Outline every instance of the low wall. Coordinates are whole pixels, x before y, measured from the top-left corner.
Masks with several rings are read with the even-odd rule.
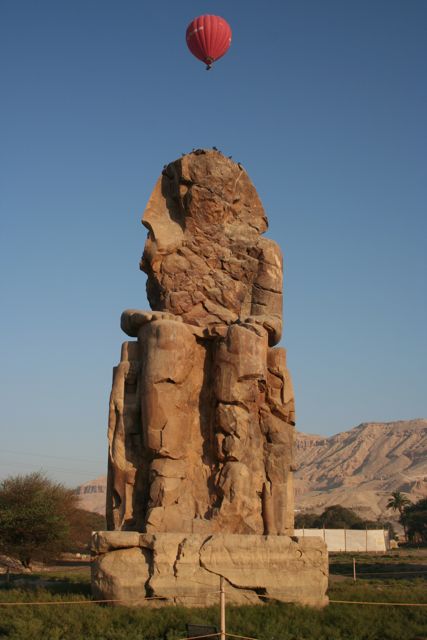
[[[387,551],[390,547],[388,530],[364,530],[342,529],[295,529],[295,536],[302,537],[321,537],[325,542],[329,552],[341,551],[362,552],[382,552]]]

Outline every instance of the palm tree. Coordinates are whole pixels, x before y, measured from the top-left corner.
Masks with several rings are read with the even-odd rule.
[[[388,509],[393,509],[394,511],[398,511],[400,515],[399,520],[403,526],[404,529],[405,541],[407,541],[407,533],[406,526],[403,520],[402,520],[405,508],[411,504],[411,501],[402,492],[396,491],[391,493],[391,497],[386,505]]]

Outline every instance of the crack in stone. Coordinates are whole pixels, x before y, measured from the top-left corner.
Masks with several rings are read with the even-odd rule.
[[[263,286],[256,282],[254,282],[253,287],[260,290],[265,291],[276,294],[277,295],[281,295],[281,291],[280,290],[276,290],[268,287]],[[256,303],[259,304],[261,303]]]
[[[177,553],[175,561],[173,565],[173,570],[175,578],[179,577],[178,576],[178,563],[182,556],[182,554],[187,538],[184,538],[179,544],[178,546]]]
[[[257,591],[260,587],[240,586],[234,583],[227,577],[222,574],[217,572],[210,569],[204,564],[201,556],[202,554],[203,548],[206,544],[214,536],[210,536],[209,538],[204,541],[200,547],[199,552],[199,566],[210,574],[215,575],[224,578],[229,585],[240,592],[249,591],[253,592],[253,595],[259,595]],[[251,594],[242,593],[242,595],[247,595],[249,601]],[[231,561],[231,556],[229,551],[225,546],[225,551],[226,549]],[[264,589],[265,593],[268,590]]]

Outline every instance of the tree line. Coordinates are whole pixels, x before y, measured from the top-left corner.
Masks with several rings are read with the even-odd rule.
[[[384,528],[388,529],[393,538],[395,534],[392,523],[388,521],[378,520],[370,520],[362,518],[352,510],[339,505],[331,505],[324,510],[321,514],[311,513],[301,513],[296,515],[295,520],[295,528],[308,528],[319,529],[323,528],[330,529],[380,529]]]
[[[333,505],[326,508],[321,514],[309,513],[300,513],[295,516],[295,528],[312,528],[317,529],[321,528],[342,529],[371,529],[386,528],[389,532],[391,538],[395,537],[393,525],[390,521],[363,519],[353,511],[340,505]],[[401,492],[396,491],[392,493],[387,505],[388,509],[399,512],[399,521],[402,525],[405,533],[405,539],[412,543],[427,543],[427,498],[423,498],[413,503]]]

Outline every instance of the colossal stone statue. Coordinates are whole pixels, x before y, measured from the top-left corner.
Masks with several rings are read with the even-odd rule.
[[[147,275],[147,294],[153,312],[129,310],[122,314],[122,330],[139,341],[124,343],[121,361],[115,372],[110,407],[109,444],[108,528],[154,532],[211,532],[282,534],[293,532],[292,452],[295,420],[292,385],[283,348],[276,346],[282,333],[282,257],[277,243],[262,236],[267,227],[266,213],[244,168],[215,151],[196,151],[168,165],[156,184],[141,221],[149,232],[140,266]]]
[[[267,229],[267,218],[257,193],[244,168],[216,151],[197,150],[166,166],[156,184],[141,220],[149,232],[140,266],[147,275],[147,295],[152,311],[128,310],[122,314],[121,327],[134,340],[123,343],[120,363],[114,371],[108,426],[109,456],[107,499],[107,524],[112,532],[95,535],[94,587],[98,598],[121,594],[128,601],[130,591],[140,599],[154,593],[171,594],[171,580],[180,594],[188,592],[189,574],[196,583],[211,584],[212,574],[225,575],[245,557],[247,566],[255,562],[252,573],[266,570],[260,579],[247,578],[255,591],[242,591],[233,601],[257,601],[259,590],[277,589],[277,577],[266,567],[276,553],[281,559],[271,565],[288,571],[286,600],[325,604],[325,546],[293,541],[293,510],[292,455],[295,419],[293,390],[284,348],[277,346],[282,334],[282,258],[278,244],[262,235]],[[135,572],[140,565],[137,584],[143,585],[144,596],[133,586],[123,591],[123,574]],[[233,559],[217,570],[207,568],[210,562],[222,564],[218,549],[226,549]],[[317,586],[301,587],[305,570],[320,575]],[[174,576],[158,580],[169,553]],[[187,563],[179,575],[177,561]],[[243,588],[233,573],[234,588]],[[289,590],[293,579],[299,586]],[[206,603],[203,599],[189,604]]]

